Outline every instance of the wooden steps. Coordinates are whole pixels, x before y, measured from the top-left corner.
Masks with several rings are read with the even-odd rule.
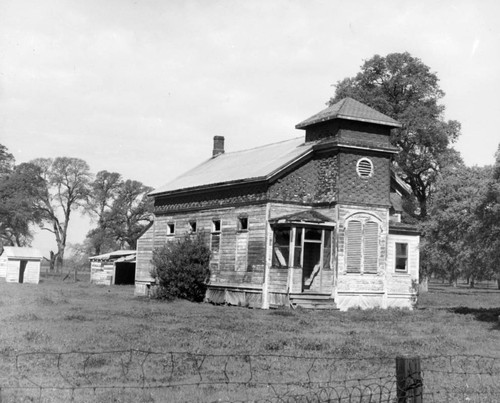
[[[307,292],[303,293],[291,294],[289,295],[290,305],[294,308],[300,307],[307,309],[321,309],[338,310],[334,299],[328,294],[323,294]]]

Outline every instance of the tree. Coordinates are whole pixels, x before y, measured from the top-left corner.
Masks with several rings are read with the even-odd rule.
[[[128,248],[135,249],[137,240],[144,230],[152,221],[152,201],[146,196],[152,189],[138,181],[130,180],[123,181],[119,173],[110,173],[106,171],[102,171],[97,174],[92,184],[92,190],[88,205],[92,215],[97,217],[97,227],[90,230],[86,237],[92,245],[97,255],[106,250],[112,250],[118,248]]]
[[[458,153],[449,147],[460,135],[460,125],[456,120],[445,121],[443,116],[445,107],[439,104],[440,99],[444,96],[444,92],[439,88],[437,75],[418,59],[406,53],[393,53],[383,57],[377,55],[364,62],[359,73],[351,78],[345,78],[337,83],[334,97],[328,102],[331,105],[346,97],[354,98],[395,119],[402,124],[402,128],[392,130],[391,143],[401,148],[401,152],[394,159],[397,174],[411,187],[419,205],[418,218],[425,219],[428,213],[427,203],[432,194],[440,169],[457,160]]]
[[[13,170],[15,162],[14,156],[8,151],[7,147],[1,144],[0,145],[0,178],[6,176],[4,175],[10,174]]]
[[[41,177],[45,182],[45,186],[38,196],[38,207],[43,216],[44,221],[49,225],[41,228],[51,232],[55,235],[57,246],[57,252],[53,257],[57,271],[62,269],[63,263],[69,224],[72,211],[85,205],[89,192],[89,188],[91,177],[88,164],[84,161],[77,158],[59,157],[54,159],[46,158],[40,158],[31,162],[40,168],[41,172]]]
[[[104,170],[97,173],[95,178],[91,185],[91,190],[88,201],[88,210],[92,216],[97,217],[97,227],[89,231],[87,237],[92,245],[96,255],[101,254],[104,249],[114,249],[115,241],[109,225],[110,213],[116,200],[117,200],[121,187],[123,187],[123,182],[120,174],[115,172],[109,172]]]
[[[151,274],[156,281],[160,289],[156,296],[160,298],[171,299],[178,298],[187,299],[191,301],[199,302],[203,301],[206,290],[206,284],[210,275],[209,267],[210,255],[210,249],[206,244],[201,233],[194,235],[186,235],[183,239],[179,239],[169,242],[161,248],[155,250],[153,256],[153,261],[154,269]]]
[[[40,224],[42,217],[37,207],[37,196],[44,187],[45,183],[40,176],[40,170],[37,166],[27,163],[17,166],[9,173],[5,172],[3,176],[0,176],[0,241],[4,244],[18,246],[25,246],[29,245],[33,237],[32,232],[32,226],[36,224]]]
[[[429,204],[429,215],[423,226],[425,236],[423,244],[421,261],[423,270],[426,274],[434,274],[442,278],[447,278],[451,284],[455,284],[459,277],[470,279],[473,287],[475,280],[482,280],[491,278],[491,272],[485,264],[485,253],[484,246],[480,239],[481,230],[476,213],[480,201],[484,199],[487,187],[487,182],[491,170],[487,167],[467,167],[461,163],[445,168],[436,183],[436,189]]]
[[[488,180],[486,190],[476,209],[476,213],[479,221],[478,241],[482,246],[484,258],[484,263],[487,267],[496,277],[498,285],[498,289],[500,289],[500,146],[499,144],[495,157],[495,162]]]

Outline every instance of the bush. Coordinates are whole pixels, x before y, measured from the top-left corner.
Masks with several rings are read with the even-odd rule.
[[[203,237],[201,233],[194,235],[186,235],[184,238],[171,241],[162,247],[155,250],[153,254],[153,262],[154,268],[151,274],[158,284],[159,288],[155,294],[156,298],[171,300],[177,298],[186,299],[192,301],[199,302],[203,301],[206,290],[206,284],[209,279],[210,273],[209,268],[210,254],[210,250],[203,240]]]

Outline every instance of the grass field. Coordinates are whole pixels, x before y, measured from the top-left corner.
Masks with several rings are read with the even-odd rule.
[[[119,360],[122,382],[125,365],[123,356],[104,355],[110,351],[140,350],[150,358],[158,352],[205,356],[231,355],[243,357],[239,367],[245,368],[245,356],[287,356],[296,358],[286,364],[287,370],[270,371],[269,362],[262,364],[268,380],[300,372],[309,357],[332,357],[338,360],[364,360],[371,357],[392,362],[397,355],[428,356],[478,355],[496,358],[495,365],[500,361],[500,291],[481,283],[473,290],[461,286],[455,288],[438,284],[431,284],[429,293],[421,295],[417,310],[320,311],[280,309],[267,311],[237,307],[196,304],[184,301],[162,302],[134,296],[132,286],[96,286],[81,281],[77,283],[45,278],[39,285],[0,283],[0,316],[1,330],[0,361],[3,357],[3,369],[0,373],[0,385],[23,386],[11,366],[17,359],[16,370],[39,380],[29,385],[47,385],[47,380],[62,375],[62,364],[28,358],[24,354],[30,352],[53,352],[58,353],[85,352],[74,360],[85,367],[86,381],[78,381],[77,374],[73,373],[67,383],[73,385],[110,381],[113,371],[107,367],[114,360]],[[214,401],[204,392],[192,392],[184,401]],[[139,401],[137,396],[128,393],[115,401]],[[141,391],[141,401],[161,401],[148,392],[147,398]],[[226,360],[223,374],[226,379],[230,371]],[[96,401],[95,395],[87,400],[82,399],[74,401]],[[241,380],[245,378],[247,370],[241,370]],[[143,372],[148,363],[144,361],[140,368]],[[20,358],[25,359],[24,368],[19,364]],[[241,400],[249,399],[247,390]],[[10,372],[10,381],[3,374]],[[201,368],[197,360],[193,367]],[[195,370],[192,377],[201,375]],[[93,369],[91,381],[89,368]],[[357,376],[362,376],[362,367]]]

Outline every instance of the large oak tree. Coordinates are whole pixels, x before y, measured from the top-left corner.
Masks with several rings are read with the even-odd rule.
[[[54,234],[57,245],[57,251],[53,258],[57,271],[62,269],[70,219],[73,210],[83,207],[86,203],[89,193],[89,188],[91,177],[88,164],[79,158],[59,157],[54,159],[48,158],[43,158],[35,159],[32,163],[38,166],[41,171],[41,177],[45,182],[45,187],[39,194],[38,208],[42,212],[44,220],[46,224],[41,228]]]

